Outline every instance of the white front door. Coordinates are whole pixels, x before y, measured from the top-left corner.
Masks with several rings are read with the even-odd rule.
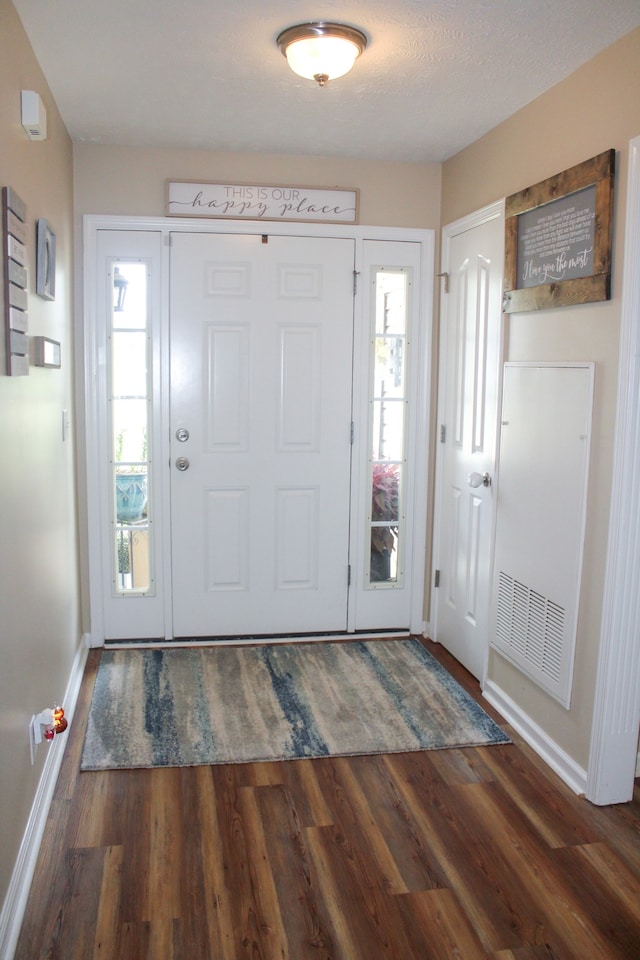
[[[430,232],[334,225],[201,223],[178,219],[87,218],[85,244],[87,307],[85,319],[87,486],[92,635],[100,641],[385,631],[422,633],[426,515],[429,344],[433,238]],[[134,513],[121,485],[142,472],[145,489]],[[388,570],[373,563],[379,540],[390,554]]]
[[[504,205],[498,204],[446,227],[443,232],[443,270],[447,275],[448,292],[442,292],[441,324],[438,474],[434,563],[434,639],[443,644],[475,677],[483,680],[488,652],[488,628],[495,498],[492,483],[495,472],[502,331],[502,288],[504,248]]]
[[[190,233],[173,233],[171,249],[170,338],[171,521],[174,636],[201,637],[342,631],[347,627],[352,382],[354,241],[347,239]]]

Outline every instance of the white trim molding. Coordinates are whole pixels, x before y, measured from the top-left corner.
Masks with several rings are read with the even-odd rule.
[[[527,743],[576,794],[585,795],[588,774],[537,724],[498,686],[493,681],[488,680],[482,694],[489,702]]]
[[[0,916],[0,957],[4,960],[10,960],[14,956],[38,855],[68,737],[55,738],[47,748],[48,752],[11,878]],[[86,635],[78,647],[64,697],[65,715],[71,726],[80,689],[84,669],[88,654]]]
[[[629,165],[624,256],[617,413],[609,537],[599,655],[588,772],[587,798],[598,805],[625,802],[632,800],[640,721],[640,592],[637,587],[640,574],[640,421],[640,236],[640,136],[629,143]]]

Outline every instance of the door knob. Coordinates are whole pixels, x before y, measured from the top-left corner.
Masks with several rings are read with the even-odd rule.
[[[176,434],[176,439],[180,442],[186,442],[189,438],[190,435],[188,430],[186,428],[182,427],[177,429]]]
[[[183,472],[189,469],[190,463],[189,459],[185,457],[178,457],[175,462],[175,465],[177,469]]]
[[[475,488],[480,486],[489,487],[491,484],[491,478],[488,472],[481,474],[475,471],[468,474],[468,483],[470,487]]]

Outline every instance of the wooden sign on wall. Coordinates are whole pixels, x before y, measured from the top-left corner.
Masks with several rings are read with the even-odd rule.
[[[339,223],[354,224],[358,222],[358,190],[339,188],[328,189],[286,185],[185,181],[168,180],[166,210],[168,216],[217,218],[255,220]]]
[[[505,212],[505,283],[503,309],[508,313],[551,308],[611,299],[611,262],[615,153],[612,149],[507,198]]]

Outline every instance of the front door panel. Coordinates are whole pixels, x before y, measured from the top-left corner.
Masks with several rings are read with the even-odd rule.
[[[171,505],[174,636],[260,635],[346,630],[347,615],[353,307],[354,241],[327,239],[179,233],[171,237]]]

